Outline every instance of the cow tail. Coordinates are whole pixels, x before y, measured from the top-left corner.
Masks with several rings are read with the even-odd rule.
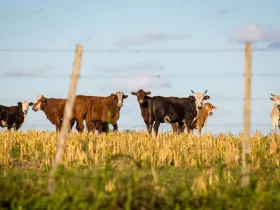
[[[87,100],[87,107],[86,120],[87,128],[89,132],[90,127],[89,127],[91,123],[91,100],[89,100],[91,99]]]

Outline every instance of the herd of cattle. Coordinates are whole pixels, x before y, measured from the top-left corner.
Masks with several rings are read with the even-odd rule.
[[[211,97],[206,95],[207,90],[202,93],[191,91],[193,93],[189,97],[183,98],[178,97],[148,96],[152,93],[141,89],[130,94],[136,96],[140,107],[142,117],[146,126],[148,133],[152,135],[152,127],[154,130],[154,134],[157,136],[160,123],[167,123],[171,124],[174,133],[182,133],[186,129],[187,133],[192,133],[195,128],[198,132],[199,137],[201,133],[201,129],[205,126],[208,116],[213,115],[213,110],[218,108],[210,103],[203,103]],[[117,122],[120,116],[120,111],[124,101],[128,96],[121,92],[117,92],[106,97],[98,96],[93,96],[77,95],[75,99],[70,128],[72,128],[76,121],[76,128],[78,132],[84,132],[84,120],[86,123],[86,130],[95,133],[96,129],[99,134],[103,132],[108,133],[108,124],[112,124],[114,132],[118,130]],[[65,105],[67,99],[55,98],[47,98],[43,95],[39,95],[34,102],[21,101],[15,106],[6,106],[0,105],[0,126],[5,127],[9,130],[12,128],[17,131],[23,124],[27,116],[29,106],[32,106],[32,110],[36,112],[42,110],[50,122],[55,125],[58,132],[61,128]],[[280,129],[280,96],[271,94],[270,100],[274,101],[270,114],[274,132],[276,132],[277,125]]]

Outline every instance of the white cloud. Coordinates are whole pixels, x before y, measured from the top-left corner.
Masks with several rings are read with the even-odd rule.
[[[113,89],[119,91],[129,91],[141,89],[155,88],[156,87],[169,88],[171,87],[171,83],[165,78],[163,78],[159,75],[154,76],[150,75],[133,75],[135,76],[125,77],[117,77],[114,81],[107,84],[102,87],[102,88],[109,89]]]
[[[114,46],[123,47],[137,45],[141,45],[153,42],[161,41],[180,40],[184,39],[188,39],[192,36],[189,34],[177,35],[168,33],[163,31],[151,31],[153,32],[149,32],[138,35],[123,37],[120,38],[116,40],[113,44]]]
[[[235,32],[231,38],[232,41],[243,42],[269,42],[280,41],[280,30],[276,31],[273,31],[265,30],[260,26],[254,23],[253,24],[249,24],[248,26],[240,28]]]
[[[13,76],[18,77],[31,76],[33,77],[40,76],[45,73],[48,72],[54,71],[54,67],[50,66],[43,66],[43,67],[27,69],[19,68],[14,68],[7,71],[4,75],[7,76]]]

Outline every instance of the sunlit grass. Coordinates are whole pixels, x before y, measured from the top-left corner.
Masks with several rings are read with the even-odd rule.
[[[242,134],[235,135],[229,134],[208,134],[200,137],[165,133],[156,138],[150,137],[146,132],[116,133],[110,133],[106,135],[96,135],[85,133],[70,133],[65,145],[63,159],[56,176],[57,185],[55,194],[51,197],[46,194],[48,173],[56,150],[58,134],[54,132],[39,132],[35,131],[21,132],[5,132],[0,133],[0,185],[4,193],[0,200],[1,205],[5,204],[12,209],[37,209],[67,209],[71,208],[80,209],[186,209],[190,208],[225,209],[275,209],[280,201],[280,175],[279,166],[280,162],[279,137],[271,134],[264,136],[259,132],[253,133],[250,140],[251,148],[250,158],[251,180],[250,185],[244,189],[240,187],[241,173]]]

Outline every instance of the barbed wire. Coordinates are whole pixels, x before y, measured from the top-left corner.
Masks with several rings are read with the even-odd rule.
[[[88,53],[176,53],[197,52],[211,52],[209,53],[218,52],[243,52],[246,50],[243,48],[191,48],[183,48],[181,49],[84,49],[83,52]],[[0,48],[0,52],[40,52],[44,53],[51,52],[53,53],[58,52],[56,53],[65,52],[75,52],[75,49],[69,48],[63,48],[59,49],[51,48]],[[280,48],[252,48],[253,53],[254,52],[280,52]]]
[[[167,78],[174,77],[178,77],[199,78],[226,78],[239,77],[243,77],[246,75],[242,74],[232,74],[234,75],[226,74],[157,74],[153,73],[153,75],[152,74],[148,72],[150,76],[163,77],[169,77]],[[24,74],[18,73],[18,75],[13,73],[3,73],[5,74],[0,74],[0,77],[11,77],[32,78],[70,78],[71,76],[72,75],[46,74],[42,75],[34,74],[35,75],[29,74]],[[99,77],[103,78],[108,77],[128,77],[139,76],[139,73],[142,73],[139,70],[138,74],[127,74],[130,72],[125,72],[118,74],[111,74],[109,73],[105,75],[106,74],[90,74],[80,75],[80,78],[86,79],[87,78],[95,78]],[[263,74],[253,74],[250,76],[255,77],[279,77],[280,73],[267,73]]]

